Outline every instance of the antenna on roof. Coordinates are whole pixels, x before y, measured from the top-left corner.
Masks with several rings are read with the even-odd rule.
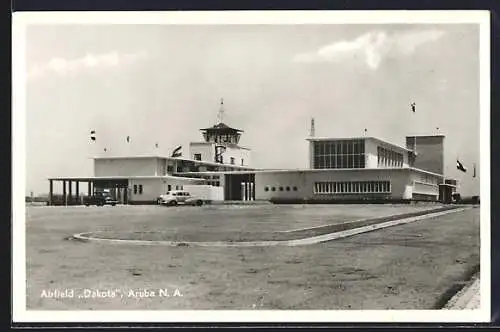
[[[224,112],[225,112],[224,107],[224,102],[223,98],[221,98],[220,103],[220,107],[217,118],[218,122],[221,123],[223,122]]]
[[[315,135],[315,122],[314,118],[311,118],[310,134],[310,137],[314,137]]]

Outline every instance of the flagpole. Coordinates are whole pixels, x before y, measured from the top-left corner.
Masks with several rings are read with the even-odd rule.
[[[414,154],[416,158],[417,150],[417,136],[415,132],[414,139]],[[415,118],[416,114],[416,106],[415,102],[412,102],[411,105],[411,110],[414,115]],[[417,122],[413,121],[411,122],[415,123]],[[415,120],[414,118],[413,120]]]

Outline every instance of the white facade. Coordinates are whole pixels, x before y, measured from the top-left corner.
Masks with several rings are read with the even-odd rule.
[[[227,146],[225,151],[222,153],[223,159],[223,163],[227,165],[246,166],[250,166],[250,150],[237,146]]]
[[[214,162],[215,160],[215,143],[207,142],[191,142],[189,147],[190,153],[189,158],[195,160],[196,160],[196,156],[201,158],[199,160],[203,161],[207,161]]]
[[[222,154],[222,163],[226,165],[244,166],[248,167],[250,164],[250,158],[251,152],[249,149],[233,144],[225,144],[225,150]],[[215,162],[216,143],[208,142],[190,142],[190,159],[196,160],[196,158],[201,158],[197,160],[212,162]]]
[[[314,142],[320,141],[329,142],[347,141],[356,140],[362,140],[364,145],[365,163],[364,168],[376,168],[385,167],[378,164],[378,147],[383,148],[387,150],[402,154],[403,158],[402,164],[400,167],[404,168],[409,167],[409,154],[411,151],[403,147],[372,137],[364,137],[360,138],[342,138],[344,139],[336,138],[309,138],[309,165],[312,170],[314,163]]]
[[[146,157],[142,158],[138,157],[132,158],[100,158],[94,159],[94,176],[98,177],[109,176],[146,176],[159,175],[158,162],[157,158]]]
[[[255,176],[255,198],[259,200],[282,199],[306,199],[310,200],[342,198],[358,198],[367,196],[391,199],[412,199],[417,194],[422,194],[431,199],[437,199],[439,194],[439,188],[437,184],[443,181],[444,176],[409,168],[388,168],[384,169],[342,169],[290,171],[271,171],[257,172]],[[363,191],[360,186],[369,183],[374,183],[373,188]],[[317,190],[316,183],[327,185],[326,190]],[[336,190],[335,185],[345,185],[346,190]],[[381,187],[384,182],[388,185],[388,190]]]
[[[281,199],[305,200],[365,199],[370,198],[386,200],[407,200],[414,199],[437,200],[439,196],[439,185],[445,180],[443,175],[411,167],[409,162],[410,156],[414,158],[412,150],[372,137],[344,138],[309,138],[309,151],[310,169],[302,170],[252,170],[249,166],[251,162],[251,151],[238,145],[239,133],[224,135],[225,143],[220,143],[222,136],[217,139],[218,143],[210,140],[190,143],[188,158],[178,158],[155,156],[109,157],[94,158],[94,185],[103,188],[110,186],[120,191],[120,198],[126,190],[128,203],[154,202],[159,195],[171,190],[182,190],[185,185],[206,185],[215,188],[217,199],[234,200],[246,199],[267,200]],[[226,148],[222,153],[222,163],[216,163],[216,146],[222,144]],[[439,153],[428,153],[427,160],[432,160],[439,157]],[[314,144],[322,141],[326,144]]]
[[[128,199],[130,203],[149,202],[156,201],[159,195],[163,194],[170,190],[183,190],[185,185],[205,184],[205,181],[198,179],[175,177],[158,177],[130,178],[128,181]]]

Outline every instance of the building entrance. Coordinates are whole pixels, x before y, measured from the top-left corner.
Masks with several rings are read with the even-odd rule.
[[[246,174],[225,174],[224,189],[224,200],[243,201],[248,201],[255,200],[255,174],[251,173]]]

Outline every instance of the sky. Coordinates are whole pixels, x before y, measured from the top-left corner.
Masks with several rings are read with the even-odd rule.
[[[226,25],[117,25],[30,25],[27,30],[26,59],[27,63],[26,102],[26,193],[42,194],[48,192],[48,176],[93,176],[92,157],[105,155],[169,155],[176,146],[183,145],[186,153],[189,142],[203,139],[199,130],[216,123],[220,98],[224,98],[224,122],[231,126],[244,130],[240,144],[252,150],[251,165],[258,168],[308,168],[308,136],[311,118],[315,118],[316,136],[343,137],[362,136],[366,127],[367,134],[404,146],[406,135],[445,134],[445,176],[457,179],[462,195],[479,195],[479,26],[472,24],[408,24]],[[464,174],[456,169],[457,156],[469,170]],[[478,178],[472,178],[473,163],[477,165]],[[90,140],[90,130],[96,130],[96,142]],[[415,102],[416,112],[412,113],[409,106]]]

